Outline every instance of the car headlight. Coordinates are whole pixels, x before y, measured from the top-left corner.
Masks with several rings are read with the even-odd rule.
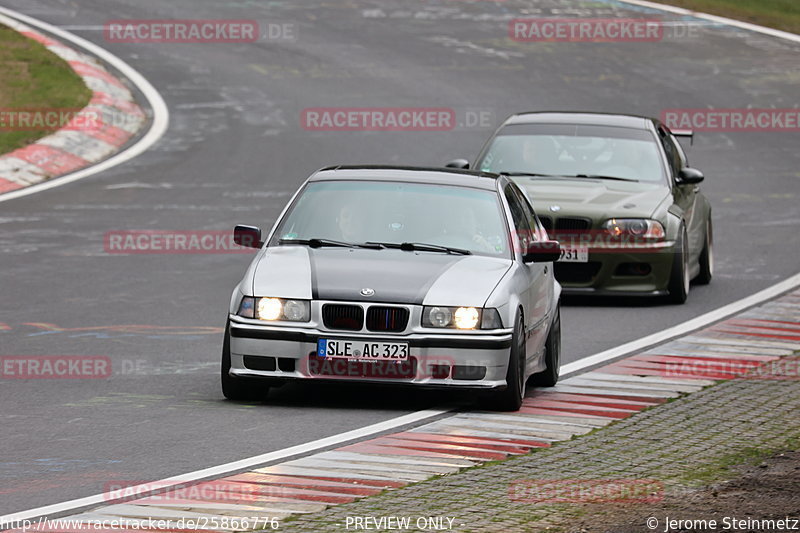
[[[465,330],[476,329],[496,329],[502,327],[502,325],[498,311],[495,309],[483,309],[472,307],[423,306],[422,323],[422,327],[443,328],[448,328]]]
[[[665,231],[663,226],[659,221],[648,219],[618,219],[614,218],[606,221],[603,227],[609,234],[616,237],[629,236],[646,239],[663,239],[665,236]]]
[[[306,300],[298,300],[266,297],[262,298],[244,297],[241,301],[237,315],[247,318],[256,318],[266,321],[281,321],[304,322],[309,321],[310,315],[310,302]]]

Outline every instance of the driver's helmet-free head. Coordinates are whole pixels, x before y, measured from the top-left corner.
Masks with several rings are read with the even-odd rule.
[[[526,139],[523,143],[523,157],[526,167],[525,171],[527,171],[544,174],[559,174],[559,148],[555,141],[549,136],[533,136]]]
[[[642,153],[636,143],[626,143],[623,145],[615,144],[612,148],[611,154],[603,170],[602,174],[613,176],[624,177],[636,179],[641,172],[642,158]]]
[[[363,222],[363,212],[354,205],[346,203],[339,208],[336,220],[338,226],[340,239],[348,242],[357,241],[362,237],[364,220]]]

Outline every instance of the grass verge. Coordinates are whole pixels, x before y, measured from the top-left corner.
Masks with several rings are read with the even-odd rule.
[[[91,92],[81,79],[64,60],[54,54],[43,45],[22,35],[9,27],[0,24],[0,155],[29,144],[53,132],[52,129],[25,131],[13,131],[15,120],[8,115],[3,117],[4,112],[14,112],[19,110],[68,109],[80,109],[88,103],[91,97]]]
[[[794,33],[800,33],[800,3],[796,0],[656,0],[662,3],[667,4],[756,24]]]

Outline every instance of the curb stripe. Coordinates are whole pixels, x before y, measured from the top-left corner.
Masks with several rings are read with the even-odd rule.
[[[501,460],[580,435],[665,402],[669,398],[690,394],[720,379],[747,379],[750,372],[780,360],[781,356],[760,354],[759,350],[786,353],[786,342],[747,339],[743,342],[719,337],[719,325],[712,325],[704,330],[645,353],[640,353],[568,379],[551,388],[533,390],[516,413],[472,412],[460,413],[408,430],[380,436],[282,463],[198,484],[199,489],[209,488],[209,497],[186,497],[179,491],[172,498],[147,495],[132,501],[99,508],[77,516],[83,520],[93,516],[116,517],[159,517],[175,525],[182,516],[244,516],[267,512],[279,519],[302,512],[317,512],[329,506],[350,502],[438,475],[448,474],[492,460]],[[750,335],[751,323],[728,320],[724,325],[736,334]],[[731,346],[748,348],[748,353],[730,353]],[[762,379],[781,379],[785,376],[757,375]],[[318,505],[311,509],[296,506],[303,504]],[[785,296],[779,302],[791,301]]]
[[[0,202],[4,202],[50,189],[88,177],[119,165],[141,154],[158,141],[165,132],[169,123],[169,111],[163,99],[150,82],[137,71],[118,57],[94,43],[47,23],[24,14],[4,7],[0,7],[0,22],[14,28],[36,34],[43,43],[66,50],[66,45],[40,34],[31,27],[37,28],[87,52],[93,57],[86,56],[90,65],[98,65],[96,58],[112,67],[144,95],[152,115],[152,119],[146,132],[134,142],[117,153],[101,161],[76,171],[54,178],[34,172],[18,172],[22,188],[6,192],[0,196]],[[141,117],[141,124],[145,124],[145,113],[133,102],[114,101],[110,99],[108,104],[119,108],[121,112]],[[74,509],[74,504],[66,502],[43,507],[42,509],[64,509],[69,504]],[[96,91],[90,103],[94,104],[97,98],[111,98]],[[133,133],[142,126],[132,123],[128,128]],[[9,180],[4,180],[3,186],[8,186]],[[0,156],[0,170],[4,159]],[[75,501],[88,501],[86,497]],[[7,516],[19,516],[18,512]],[[95,502],[97,497],[88,497]]]
[[[101,96],[106,101],[111,98],[109,104],[117,119],[122,118],[130,124],[132,131],[126,135],[121,134],[113,124],[108,124],[101,119],[99,123],[102,133],[94,136],[88,131],[77,131],[68,126],[39,139],[30,145],[0,156],[0,192],[5,193],[34,185],[49,179],[71,173],[103,159],[123,146],[135,132],[144,125],[144,114],[135,102],[132,94],[127,87],[92,58],[34,30],[24,24],[0,14],[0,21],[25,36],[44,45],[50,51],[65,61],[93,93],[89,103],[80,113],[96,112],[97,108],[91,105],[100,90],[111,92],[116,96]],[[12,161],[18,159],[30,163],[34,168],[20,168],[14,165],[3,164],[3,160]],[[92,116],[105,117],[107,113],[100,113]],[[114,105],[124,102],[119,108]]]

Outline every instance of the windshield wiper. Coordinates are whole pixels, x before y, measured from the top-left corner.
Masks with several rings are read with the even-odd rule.
[[[546,174],[542,173],[522,172],[499,172],[499,174],[511,177],[561,177],[560,175]]]
[[[571,176],[566,176],[564,177],[577,178],[600,179],[623,181],[632,182],[639,182],[639,180],[628,178],[619,177],[613,176],[597,175],[593,174],[589,175],[585,174],[579,174]]]
[[[281,239],[277,242],[281,245],[306,245],[313,248],[326,247],[346,247],[351,248],[353,247],[375,249],[380,249],[381,245],[367,243],[361,244],[351,243],[327,239],[312,238],[310,239]]]
[[[594,174],[585,174],[567,175],[563,174],[559,175],[537,173],[517,172],[499,172],[499,174],[511,177],[533,177],[556,178],[577,178],[600,179],[634,182],[639,182],[639,180],[619,177]]]
[[[406,242],[401,243],[379,242],[370,241],[365,243],[366,245],[370,245],[403,250],[404,251],[420,251],[441,252],[450,254],[471,255],[471,251],[464,249],[426,243]]]

